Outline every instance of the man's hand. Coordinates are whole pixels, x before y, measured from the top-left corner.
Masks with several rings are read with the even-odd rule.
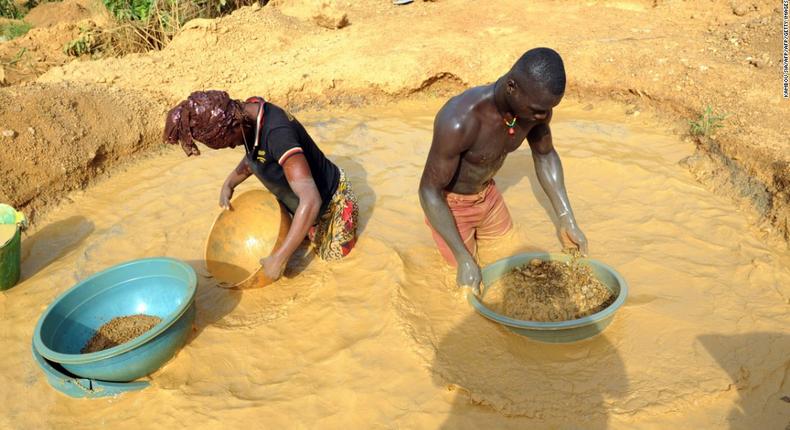
[[[588,245],[586,237],[573,220],[567,217],[560,217],[560,224],[559,233],[563,248],[576,248],[584,255],[588,255]]]
[[[264,273],[272,282],[278,280],[282,275],[284,271],[286,266],[285,261],[281,261],[278,257],[272,255],[272,256],[267,257],[260,260],[260,263],[263,268]]]
[[[480,296],[480,285],[482,278],[481,270],[476,262],[471,257],[458,262],[457,275],[457,285],[460,287],[470,287],[476,296]]]
[[[232,210],[230,202],[235,190],[226,183],[222,187],[219,199],[219,206],[224,209],[228,210]]]

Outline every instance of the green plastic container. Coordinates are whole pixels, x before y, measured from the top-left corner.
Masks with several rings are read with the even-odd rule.
[[[27,224],[24,215],[13,208],[5,204],[0,204],[0,224],[12,224],[16,226],[16,230],[12,238],[8,240],[4,243],[0,244],[0,290],[5,290],[11,288],[18,282],[20,277],[21,255],[21,231]]]
[[[21,228],[17,226],[16,231],[13,237],[0,247],[0,290],[5,290],[14,286],[19,280],[20,276],[21,254]]]

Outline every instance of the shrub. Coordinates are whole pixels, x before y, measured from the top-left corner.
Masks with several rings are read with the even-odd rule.
[[[712,107],[709,104],[700,115],[698,119],[694,121],[690,120],[689,122],[690,128],[690,134],[693,136],[701,136],[708,137],[719,128],[723,127],[723,121],[726,117],[726,114],[714,114]]]

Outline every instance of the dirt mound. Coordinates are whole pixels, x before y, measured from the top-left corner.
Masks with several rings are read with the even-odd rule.
[[[59,200],[66,192],[86,186],[91,180],[111,166],[145,150],[161,144],[161,121],[165,112],[164,103],[145,99],[132,92],[107,87],[63,84],[32,84],[0,90],[0,137],[0,169],[3,173],[3,179],[0,183],[0,201],[24,210],[27,215],[34,216],[42,208]]]
[[[63,49],[66,44],[79,36],[79,27],[72,23],[63,23],[47,28],[33,28],[24,36],[0,44],[0,74],[5,75],[5,83],[0,85],[11,85],[32,80],[54,66],[64,64],[74,59],[65,54]]]
[[[24,20],[35,27],[23,36],[0,44],[0,78],[0,86],[32,81],[52,67],[63,65],[75,59],[63,52],[66,45],[80,36],[80,28],[102,28],[112,25],[113,19],[100,0],[66,0],[62,2],[43,3],[33,9],[25,16]]]
[[[42,3],[32,9],[25,15],[24,20],[29,23],[38,28],[51,27],[63,23],[70,23],[75,24],[85,20],[90,20],[100,25],[104,25],[108,24],[112,21],[112,17],[102,3],[97,0],[65,0],[58,2],[50,2]]]
[[[273,5],[279,8],[283,14],[307,21],[328,29],[339,29],[350,25],[348,14],[344,11],[344,7],[335,0],[316,1],[312,0],[280,0],[273,3]]]
[[[6,18],[0,17],[0,26],[13,23],[18,23],[21,21],[19,20]]]

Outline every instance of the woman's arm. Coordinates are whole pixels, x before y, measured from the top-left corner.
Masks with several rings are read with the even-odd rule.
[[[287,235],[280,246],[268,257],[260,260],[266,275],[272,280],[276,280],[281,276],[286,264],[307,234],[310,227],[316,222],[322,202],[320,195],[305,157],[301,152],[289,157],[283,164],[286,178],[291,188],[300,200],[294,215]]]
[[[232,209],[230,203],[235,187],[252,175],[252,172],[246,161],[246,157],[244,157],[233,171],[229,174],[222,187],[219,202],[220,207],[228,210]]]

